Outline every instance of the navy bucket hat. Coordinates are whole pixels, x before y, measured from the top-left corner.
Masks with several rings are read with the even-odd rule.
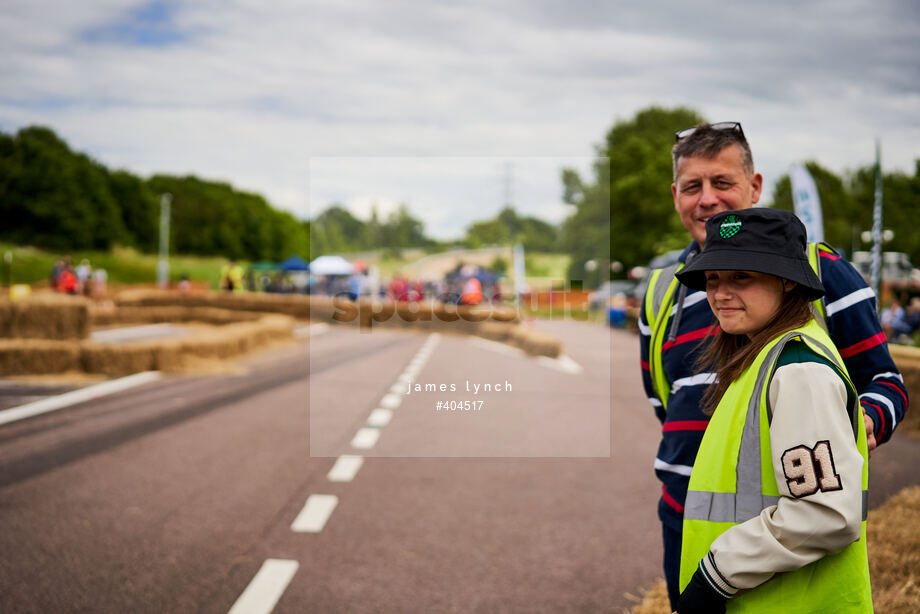
[[[725,211],[711,217],[706,224],[706,239],[704,249],[689,264],[676,274],[680,282],[694,290],[706,290],[705,271],[736,270],[760,272],[796,282],[812,301],[825,295],[824,287],[810,266],[806,253],[806,230],[801,221],[791,212],[777,209],[756,207],[742,210]]]

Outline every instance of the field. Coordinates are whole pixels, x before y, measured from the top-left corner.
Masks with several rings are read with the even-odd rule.
[[[116,248],[108,252],[76,250],[69,253],[75,267],[85,257],[94,269],[101,268],[106,270],[109,282],[120,284],[144,284],[157,282],[157,255],[143,254],[129,248]],[[12,253],[11,284],[35,284],[48,281],[53,264],[65,254],[48,252],[32,247],[20,247],[0,242],[0,254]],[[219,281],[221,267],[227,262],[220,257],[170,256],[170,278],[177,282],[184,274],[194,281],[207,282],[216,290]],[[7,273],[4,259],[0,283],[7,283]]]
[[[157,282],[157,255],[140,253],[130,248],[116,248],[107,252],[83,250],[75,250],[66,254],[49,252],[32,247],[17,246],[0,242],[0,257],[7,253],[12,253],[11,277],[8,281],[5,260],[0,260],[0,284],[38,284],[48,280],[53,265],[64,255],[69,255],[75,267],[85,257],[94,269],[101,268],[107,270],[109,282],[119,284],[147,284]],[[212,289],[217,289],[221,268],[226,262],[225,258],[178,255],[170,255],[170,280],[177,281],[185,274],[190,280],[208,283]],[[565,277],[569,261],[569,255],[535,253],[525,255],[528,283],[535,288],[548,287],[553,279],[558,285]],[[345,257],[360,259],[377,266],[383,279],[389,279],[426,255],[420,250],[406,250],[399,254],[374,252]],[[510,273],[510,260],[507,264]]]

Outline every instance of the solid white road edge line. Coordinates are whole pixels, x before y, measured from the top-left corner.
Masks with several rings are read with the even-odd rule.
[[[318,533],[322,531],[332,512],[338,504],[338,497],[334,495],[318,494],[309,495],[305,505],[292,524],[291,528],[294,532],[309,533]]]
[[[6,424],[27,418],[58,410],[69,406],[108,395],[159,380],[163,376],[157,370],[138,373],[125,377],[90,386],[16,407],[0,411],[0,425]]]
[[[353,480],[363,464],[363,457],[359,455],[343,455],[339,456],[327,475],[328,480],[334,482],[349,482]]]
[[[250,583],[231,608],[228,614],[268,614],[272,611],[299,567],[299,563],[293,560],[267,559]]]

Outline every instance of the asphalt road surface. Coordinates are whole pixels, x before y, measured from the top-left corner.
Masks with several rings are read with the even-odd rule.
[[[567,358],[554,361],[531,358],[505,346],[461,336],[331,328],[315,331],[309,342],[248,359],[243,375],[167,376],[150,384],[0,426],[0,612],[620,612],[634,602],[628,597],[660,576],[660,536],[655,511],[659,488],[651,468],[660,432],[639,384],[635,336],[590,324],[545,322],[538,325],[565,341]],[[899,437],[873,455],[873,506],[907,483],[917,483],[920,446],[911,438]],[[22,398],[32,400],[41,392],[31,387]]]

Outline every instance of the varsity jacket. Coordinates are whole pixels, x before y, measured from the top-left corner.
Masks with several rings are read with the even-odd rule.
[[[662,424],[662,438],[654,463],[654,469],[662,484],[662,495],[659,502],[659,516],[664,524],[680,532],[690,473],[709,418],[699,409],[702,393],[715,375],[710,373],[695,373],[695,363],[700,351],[701,341],[714,332],[716,321],[707,301],[705,292],[688,290],[681,304],[675,292],[672,298],[661,355],[662,370],[671,388],[665,405],[655,391],[649,371],[651,330],[644,300],[639,319],[640,355],[643,384],[648,398]],[[880,444],[888,440],[908,407],[907,391],[902,378],[890,355],[877,315],[874,293],[850,264],[833,250],[823,249],[818,251],[821,280],[827,293],[824,299],[827,329],[845,363],[851,379],[857,389],[863,409],[874,421],[876,441]],[[690,255],[701,250],[694,241],[680,256],[680,262],[685,262]],[[669,284],[671,279],[662,279],[660,283]],[[671,330],[677,321],[677,331]]]

